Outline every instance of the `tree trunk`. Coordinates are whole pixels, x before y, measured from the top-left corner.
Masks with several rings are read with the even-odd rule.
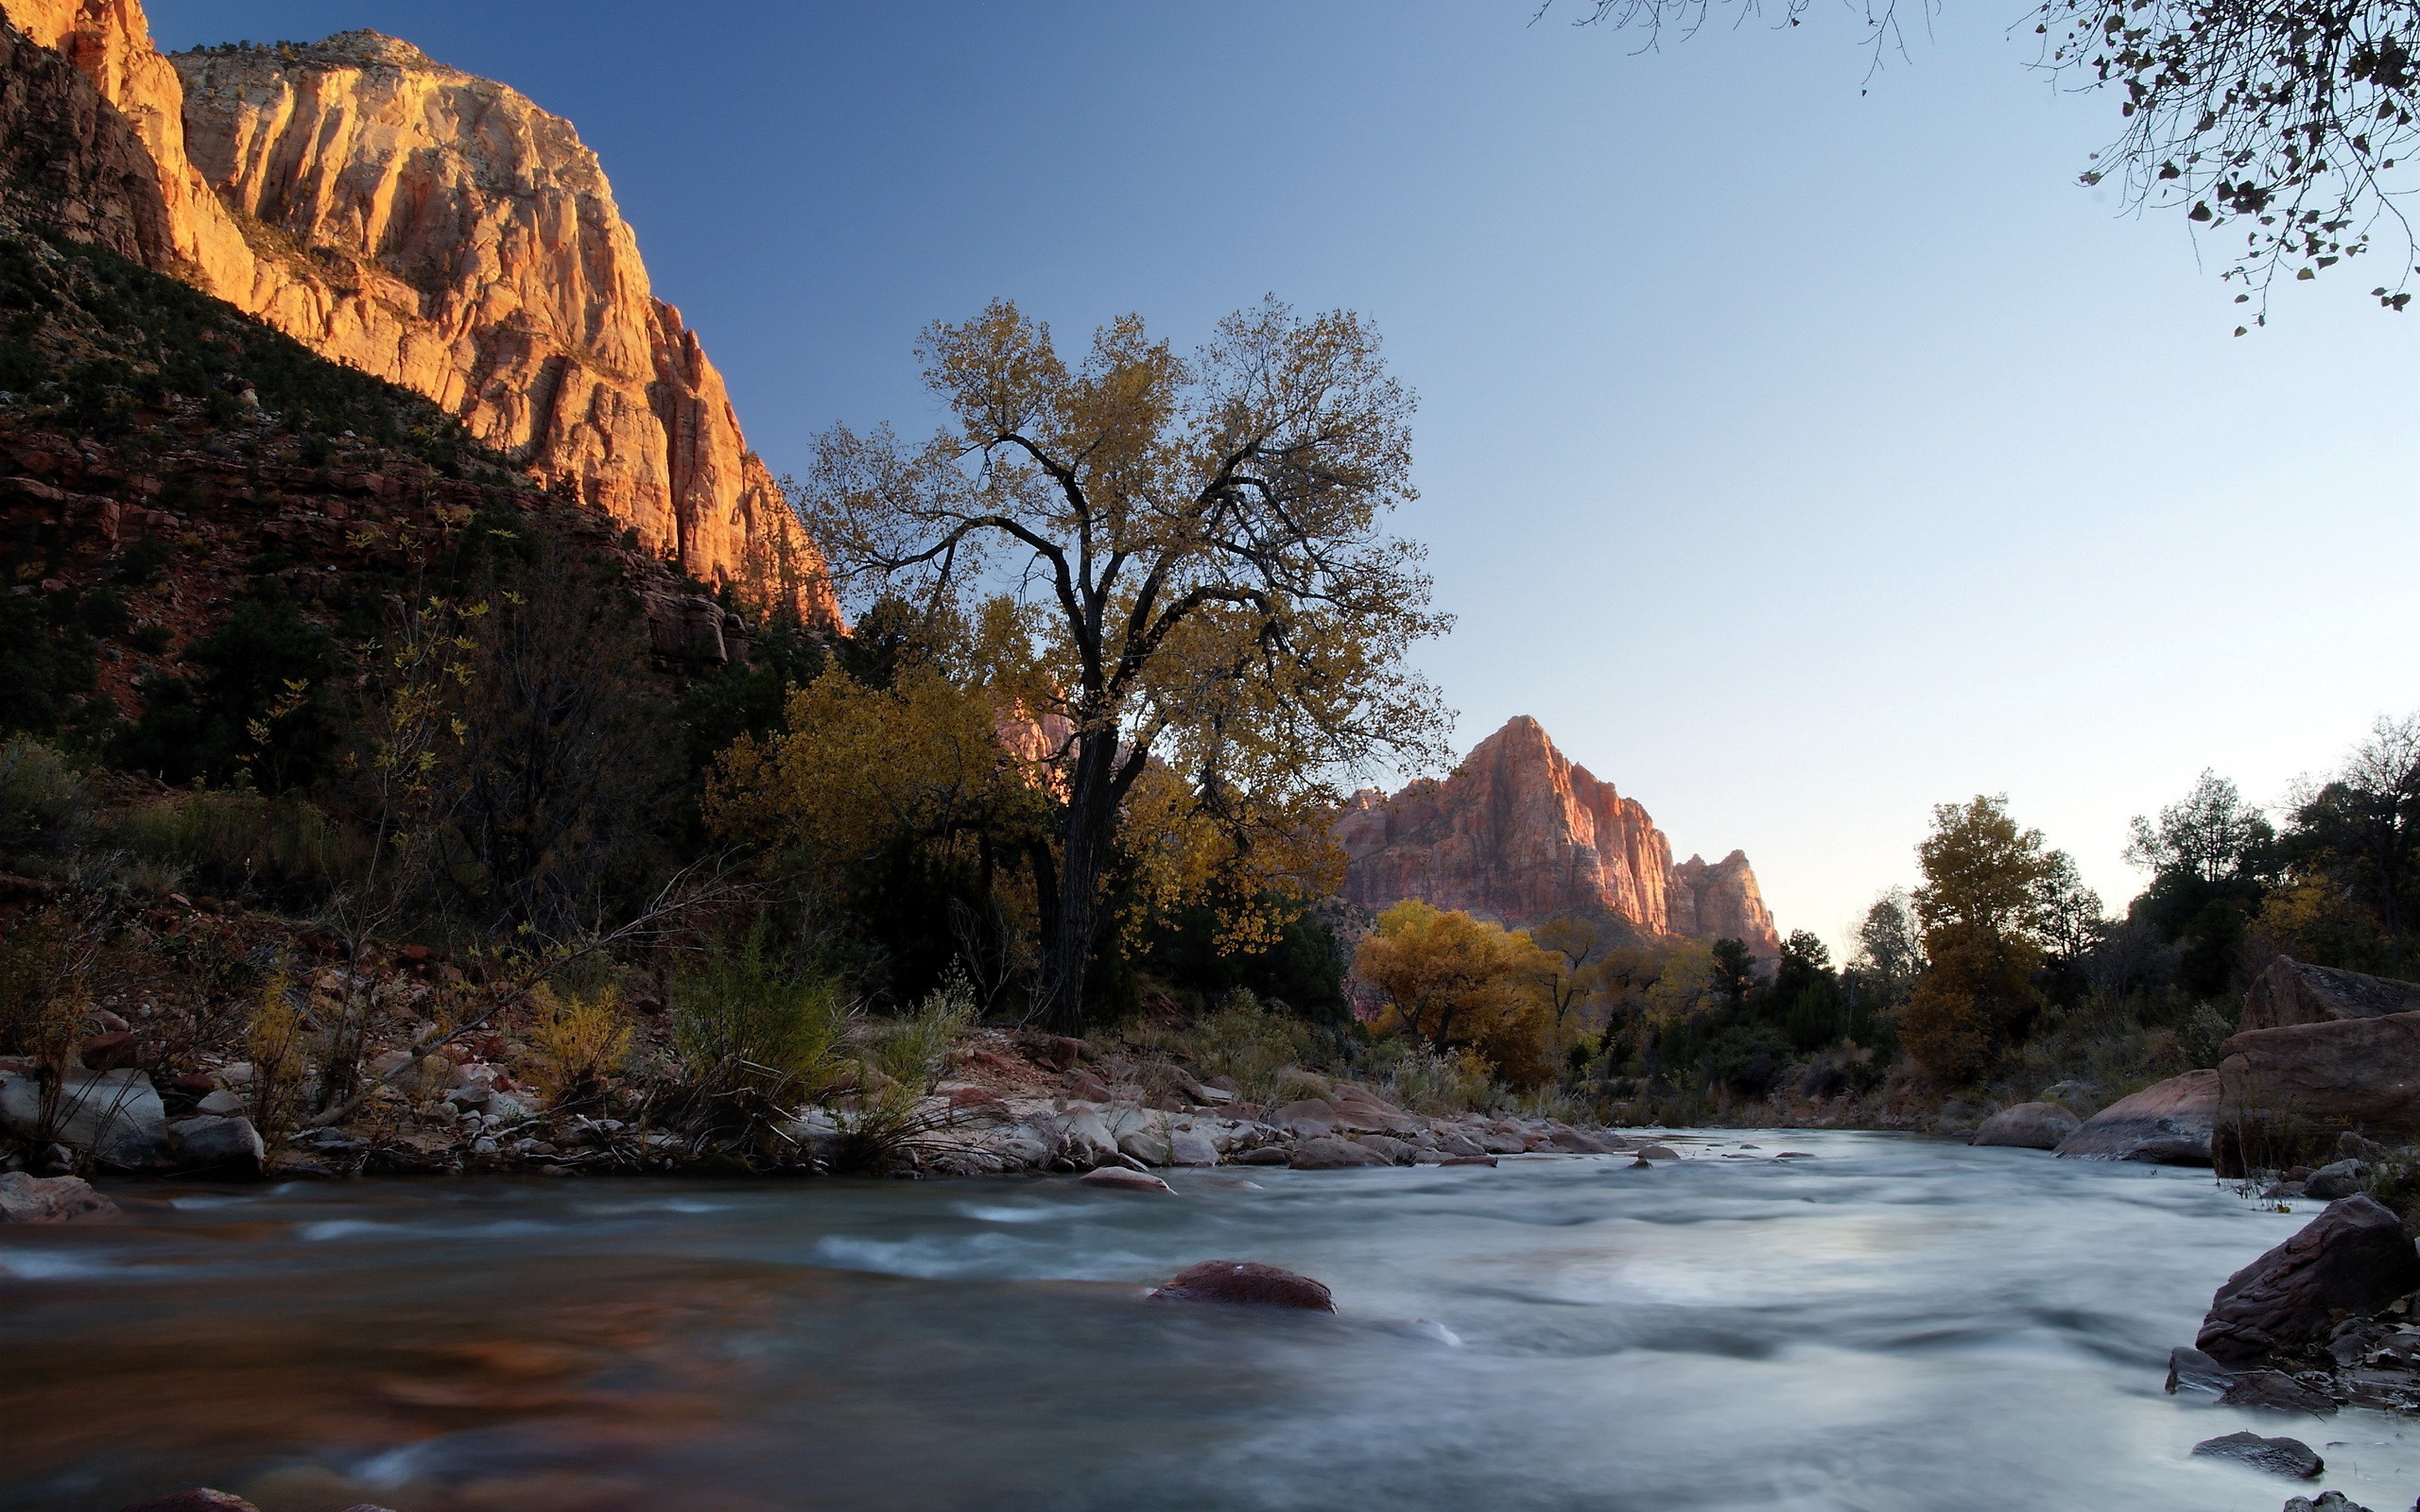
[[[1085,979],[1099,923],[1099,890],[1114,832],[1117,798],[1115,781],[1115,735],[1112,732],[1080,736],[1076,768],[1072,777],[1057,889],[1056,918],[1047,921],[1035,992],[1036,1015],[1050,1032],[1076,1037],[1082,1033]]]

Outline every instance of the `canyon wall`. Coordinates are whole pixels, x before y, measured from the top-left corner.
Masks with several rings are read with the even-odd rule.
[[[722,380],[675,307],[654,297],[631,228],[620,216],[599,163],[570,125],[508,87],[439,64],[404,42],[359,30],[303,46],[207,48],[167,59],[156,52],[136,0],[4,0],[9,19],[33,42],[57,49],[89,76],[148,148],[168,226],[158,266],[286,332],[320,352],[426,395],[460,418],[474,436],[633,528],[650,551],[672,557],[696,577],[791,593],[812,619],[838,618],[820,563],[763,464],[747,447]]]
[[[1521,927],[1561,917],[1616,916],[1648,936],[1739,937],[1768,965],[1778,956],[1780,941],[1746,858],[1739,850],[1712,865],[1696,856],[1675,866],[1668,840],[1641,805],[1564,757],[1536,720],[1520,715],[1474,748],[1445,781],[1417,782],[1390,798],[1371,789],[1356,796],[1336,823],[1335,834],[1347,855],[1346,901],[1375,912],[1408,896]]]

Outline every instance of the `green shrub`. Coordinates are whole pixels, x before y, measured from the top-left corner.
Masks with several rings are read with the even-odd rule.
[[[1467,1048],[1450,1056],[1435,1053],[1406,1039],[1392,1038],[1380,1042],[1357,1071],[1382,1096],[1403,1108],[1426,1114],[1446,1115],[1491,1109],[1504,1102],[1507,1091],[1492,1076],[1484,1060]]]
[[[216,631],[186,647],[185,661],[202,670],[199,679],[158,678],[145,683],[147,707],[138,724],[119,737],[112,758],[122,766],[156,774],[171,783],[202,780],[226,782],[246,772],[265,790],[280,790],[305,782],[328,769],[338,741],[331,685],[344,665],[334,640],[304,618],[290,601],[281,596],[240,603]]]
[[[303,904],[317,901],[355,872],[364,853],[363,842],[311,803],[289,798],[271,799],[247,788],[195,790],[120,816],[113,826],[118,840],[140,861],[182,870],[216,892],[257,895],[282,903]]]
[[[1226,1078],[1243,1100],[1269,1104],[1295,1089],[1289,1074],[1313,1059],[1320,1041],[1312,1027],[1297,1018],[1267,1009],[1248,989],[1232,990],[1219,1008],[1179,1028],[1145,1030],[1135,1037],[1145,1046],[1191,1062],[1200,1079]]]
[[[90,791],[71,763],[56,748],[22,734],[0,744],[0,833],[27,832],[59,833],[74,830],[89,813],[92,805]]]
[[[813,1093],[831,1079],[851,1012],[835,981],[821,974],[790,972],[769,951],[769,927],[760,920],[735,949],[717,948],[698,970],[678,975],[672,984],[670,1007],[674,1046],[695,1084],[705,1089],[751,1087],[771,1098]]]
[[[0,730],[21,730],[48,735],[68,722],[95,682],[92,656],[80,641],[62,635],[50,625],[38,603],[28,595],[0,594]]]

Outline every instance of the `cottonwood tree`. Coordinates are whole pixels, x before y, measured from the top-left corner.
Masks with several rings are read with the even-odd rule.
[[[1385,909],[1357,950],[1354,971],[1381,993],[1387,1003],[1380,1028],[1410,1035],[1440,1055],[1469,1050],[1483,1057],[1496,1074],[1516,1085],[1536,1085],[1553,1074],[1546,1051],[1555,1026],[1545,990],[1548,964],[1529,936],[1459,911],[1442,911],[1418,899],[1406,899]]]
[[[919,348],[926,380],[955,421],[919,447],[887,430],[825,432],[793,501],[850,596],[893,591],[940,613],[1004,593],[1030,617],[1036,656],[1014,691],[1041,728],[1064,730],[1048,757],[1052,839],[1032,855],[1044,942],[1035,983],[1035,1013],[1066,1032],[1081,1028],[1087,966],[1108,913],[1103,894],[1118,859],[1120,814],[1155,765],[1183,778],[1196,810],[1227,832],[1239,865],[1339,798],[1338,781],[1386,761],[1424,765],[1442,755],[1446,717],[1434,689],[1403,666],[1409,646],[1450,623],[1432,610],[1421,548],[1383,531],[1388,511],[1415,495],[1409,480],[1409,395],[1383,368],[1374,332],[1350,312],[1302,318],[1274,300],[1227,318],[1199,352],[1184,358],[1130,315],[1099,329],[1080,360],[1063,358],[1046,327],[1001,301],[968,321],[929,327]]]
[[[1979,1071],[1992,1054],[2020,1035],[2035,1005],[2030,975],[2040,962],[2041,901],[2057,869],[2039,830],[2020,827],[2009,813],[2005,797],[1978,796],[1966,803],[1936,805],[1932,832],[1917,848],[1922,882],[1911,899],[1928,960],[1902,1011],[1902,1037],[1911,1055],[1938,1080],[1956,1083]]]
[[[2029,18],[2043,45],[2036,65],[2071,87],[2118,93],[2123,128],[2083,176],[2085,184],[2113,183],[2129,208],[2180,211],[2197,229],[2239,231],[2244,237],[2221,275],[2245,285],[2237,302],[2258,301],[2262,322],[2271,287],[2281,275],[2303,281],[2383,241],[2395,266],[2372,293],[2389,310],[2408,305],[2415,241],[2392,174],[2412,150],[2420,123],[2420,0],[2041,0]],[[1692,34],[1717,12],[1796,27],[1811,8],[1811,0],[1580,0],[1576,24],[1641,30],[1651,45],[1667,32]],[[1848,0],[1860,15],[1875,65],[1907,47],[1898,0]]]

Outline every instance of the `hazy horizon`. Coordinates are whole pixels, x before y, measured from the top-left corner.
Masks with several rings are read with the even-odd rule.
[[[1418,658],[1461,713],[1458,752],[1526,713],[1574,760],[1648,807],[1680,856],[1746,850],[1779,923],[1833,940],[1879,889],[1907,881],[1933,803],[2003,791],[2118,909],[2141,882],[2120,860],[2126,818],[2177,799],[2206,765],[2266,803],[2335,764],[2377,716],[2420,709],[2420,447],[2410,420],[2420,325],[2377,312],[2360,266],[2279,292],[2271,327],[2238,340],[2232,295],[2171,215],[2134,220],[2074,178],[2118,124],[2114,98],[2060,96],[2029,69],[2031,35],[1952,13],[1873,79],[1847,13],[1821,9],[1797,32],[1722,27],[1645,56],[1634,37],[1530,20],[1533,5],[1009,10],[935,4],[862,12],[743,5],[691,7],[669,46],[660,8],[598,4],[567,29],[559,8],[409,0],[150,0],[162,47],[375,27],[520,90],[574,123],[601,158],[662,297],[680,306],[726,376],[749,438],[778,472],[802,467],[813,434],[837,421],[925,432],[938,420],[908,351],[921,326],[1011,296],[1072,341],[1130,308],[1184,345],[1261,294],[1370,316],[1421,404],[1414,434],[1422,497],[1397,525],[1430,545],[1439,602],[1461,625]]]

